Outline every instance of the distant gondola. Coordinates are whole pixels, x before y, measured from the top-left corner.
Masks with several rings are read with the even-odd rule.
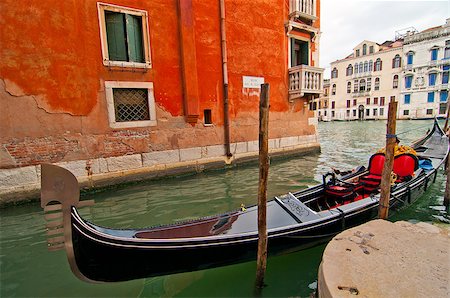
[[[75,208],[86,205],[86,201],[79,201],[79,189],[77,180],[69,171],[53,165],[43,164],[42,169],[41,204],[45,210],[48,223],[49,249],[65,248],[72,271],[80,279],[92,282],[114,282],[210,268],[256,259],[258,235],[257,222],[257,206],[252,206],[220,215],[188,221],[142,229],[112,229],[98,226],[83,219]],[[363,223],[375,217],[378,209],[380,176],[384,158],[384,154],[376,154],[371,157],[368,170],[362,167],[339,179],[331,175],[324,175],[324,183],[307,189],[273,198],[267,204],[268,252],[273,255],[296,251],[325,242],[344,229]],[[391,191],[390,206],[394,208],[409,204],[419,197],[436,178],[437,170],[447,157],[449,150],[449,140],[435,120],[433,128],[426,136],[412,145],[418,155],[402,154],[395,158],[394,167],[397,177]],[[424,164],[421,168],[418,163]]]

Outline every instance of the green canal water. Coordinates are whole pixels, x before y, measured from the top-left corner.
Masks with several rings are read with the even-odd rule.
[[[252,297],[256,263],[252,262],[212,269],[111,284],[90,284],[80,281],[71,273],[63,251],[47,252],[43,213],[38,203],[1,209],[0,234],[0,297],[226,297]],[[82,215],[87,219],[101,225],[113,227],[142,227],[219,213],[238,208],[242,202],[247,205],[256,204],[258,176],[257,163],[226,170],[209,171],[194,175],[128,185],[86,196],[85,199],[95,199],[95,206],[82,209]],[[366,165],[370,154],[383,146],[386,122],[382,121],[367,122],[339,122],[319,124],[319,133],[322,149],[321,153],[294,158],[271,161],[268,190],[269,197],[305,188],[321,182],[321,176],[332,168],[349,169],[361,164]],[[325,244],[311,249],[268,259],[265,288],[262,293],[262,297],[308,297],[313,290],[317,277],[318,268]],[[394,216],[394,220],[424,221],[432,222],[437,212],[433,206],[442,204],[446,178],[441,170],[436,182],[416,203]],[[432,124],[432,120],[422,121],[397,121],[397,128],[402,144],[407,144],[425,134]]]

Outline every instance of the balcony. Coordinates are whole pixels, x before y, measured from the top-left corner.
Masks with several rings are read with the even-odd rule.
[[[289,68],[289,100],[302,97],[307,94],[323,94],[323,75],[324,69],[322,68],[314,67],[306,65],[301,65]]]
[[[289,16],[292,20],[292,18],[296,18],[309,21],[313,21],[317,19],[316,10],[316,0],[290,0],[290,7]]]

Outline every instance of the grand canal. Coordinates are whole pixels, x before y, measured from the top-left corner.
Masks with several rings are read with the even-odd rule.
[[[252,262],[206,270],[111,284],[87,284],[74,277],[69,268],[63,251],[47,252],[43,213],[37,202],[32,204],[1,209],[0,244],[0,297],[7,297],[177,297],[229,297],[252,296],[256,264]],[[95,206],[83,209],[81,213],[87,219],[101,225],[115,227],[142,227],[219,213],[240,207],[241,203],[248,205],[256,203],[258,172],[257,163],[226,170],[210,171],[194,175],[147,182],[124,186],[94,194],[86,195],[84,199],[95,199]],[[349,169],[361,164],[366,165],[370,154],[383,146],[386,122],[382,121],[319,123],[319,133],[322,151],[312,155],[271,161],[268,194],[272,196],[304,188],[320,182],[322,176],[332,168]],[[262,295],[268,297],[307,297],[311,292],[317,277],[317,271],[325,244],[305,251],[269,258],[267,267],[266,282]],[[445,178],[441,169],[436,182],[414,205],[394,216],[393,220],[434,221],[433,215],[438,213],[431,206],[442,204],[445,185]],[[407,144],[425,134],[432,124],[431,120],[417,121],[397,121],[397,128],[402,144]]]

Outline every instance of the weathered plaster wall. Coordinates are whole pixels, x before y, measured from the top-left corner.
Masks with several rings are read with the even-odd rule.
[[[0,22],[1,49],[0,78],[0,108],[2,115],[0,130],[0,168],[19,167],[47,162],[63,162],[120,156],[167,150],[223,144],[223,96],[220,34],[219,1],[193,0],[193,7],[198,84],[199,110],[211,109],[214,126],[204,127],[202,115],[196,125],[187,124],[184,115],[177,1],[154,0],[150,1],[126,0],[111,0],[106,3],[147,10],[149,17],[152,68],[147,71],[111,68],[102,65],[97,0],[46,1],[31,0],[25,5],[17,1],[5,0],[0,4],[2,15]],[[284,25],[288,12],[288,0],[266,0],[257,2],[234,0],[226,0],[226,21],[230,91],[231,142],[255,141],[258,137],[258,110],[259,94],[256,89],[243,89],[242,75],[261,76],[270,84],[271,119],[269,137],[273,139],[294,136],[315,135],[315,126],[307,123],[313,113],[305,109],[304,99],[288,102],[287,42]],[[109,127],[105,96],[104,81],[122,81],[153,82],[157,114],[157,126],[144,128],[114,129]]]

